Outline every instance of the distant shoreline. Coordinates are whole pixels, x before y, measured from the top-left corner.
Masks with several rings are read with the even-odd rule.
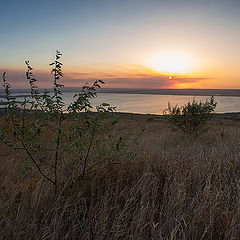
[[[240,90],[236,89],[109,89],[105,88],[97,90],[100,93],[115,93],[136,94],[141,94],[162,95],[172,95],[191,96],[223,96],[240,97]]]
[[[136,94],[140,94],[161,95],[171,95],[190,96],[223,96],[236,97],[240,97],[240,89],[150,89],[130,88],[102,88],[97,90],[98,93],[109,93]],[[29,89],[13,89],[12,92],[15,97],[23,97],[29,95]],[[77,92],[81,91],[81,87],[66,87],[63,89],[63,93],[66,92]],[[0,98],[4,98],[5,97],[4,93],[0,91]],[[42,88],[39,89],[40,92],[44,92],[45,89]],[[15,95],[20,93],[26,93],[23,95],[19,95],[17,96]],[[46,89],[47,90],[51,92],[53,90],[51,89]]]

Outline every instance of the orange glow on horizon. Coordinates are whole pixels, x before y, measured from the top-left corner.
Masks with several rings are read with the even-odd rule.
[[[102,79],[106,84],[102,87],[107,88],[182,88],[197,88],[201,89],[218,88],[235,88],[239,85],[239,80],[236,76],[237,74],[233,71],[229,72],[224,68],[220,69],[216,68],[206,69],[202,68],[197,72],[187,73],[183,74],[165,73],[157,71],[149,67],[135,64],[103,65],[95,64],[97,65],[87,65],[71,67],[67,66],[63,68],[64,76],[61,80],[65,87],[81,87],[86,82],[91,83],[96,79]],[[38,83],[40,88],[51,87],[52,85],[52,76],[50,73],[49,68],[45,68],[41,69],[33,69],[39,82]],[[18,82],[19,78],[24,79],[25,68],[20,69],[4,69],[7,73],[10,80],[13,84],[20,83],[16,86],[19,88],[27,88],[28,86],[26,81]],[[225,81],[227,75],[230,81]]]

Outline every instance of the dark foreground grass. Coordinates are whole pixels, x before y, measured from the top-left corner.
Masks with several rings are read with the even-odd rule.
[[[55,197],[50,185],[36,172],[32,171],[22,177],[19,173],[19,167],[26,156],[20,152],[16,153],[1,144],[0,163],[1,184],[0,199],[0,239],[130,239],[222,239],[231,240],[240,238],[240,126],[239,121],[231,121],[217,117],[211,124],[211,130],[206,134],[195,140],[191,139],[176,132],[172,132],[165,121],[157,117],[122,115],[113,133],[118,134],[134,129],[146,128],[145,133],[140,137],[137,149],[137,156],[133,158],[124,157],[113,164],[105,164],[97,169],[92,180],[82,180],[77,182],[71,187],[67,186]],[[64,182],[64,174],[62,174],[62,182]]]

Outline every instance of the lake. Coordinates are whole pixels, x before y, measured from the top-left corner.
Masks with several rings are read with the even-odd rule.
[[[114,93],[98,93],[97,98],[93,99],[92,103],[94,107],[102,103],[108,103],[112,106],[115,106],[118,112],[124,112],[146,114],[163,114],[163,112],[167,107],[169,101],[172,106],[177,104],[180,105],[186,104],[188,101],[192,101],[194,99],[194,96],[174,95],[168,95],[148,94]],[[240,97],[232,96],[216,96],[215,98],[217,105],[215,112],[219,113],[240,112]],[[73,96],[75,95],[75,92],[63,92],[63,99],[67,107],[73,100]],[[196,96],[195,99],[198,101],[205,101],[210,99],[210,96]],[[22,95],[30,94],[26,92],[16,92],[13,94]],[[4,101],[5,100],[2,96],[0,100]]]
[[[194,96],[170,95],[139,94],[115,93],[98,93],[98,97],[92,100],[93,106],[99,105],[99,104],[104,102],[108,103],[112,106],[116,107],[118,112],[125,112],[147,114],[163,114],[163,112],[167,107],[169,101],[173,105],[182,105],[188,102],[193,100]],[[240,97],[226,96],[216,96],[215,100],[217,103],[216,112],[219,113],[240,112]],[[68,92],[64,92],[64,100],[67,105],[72,102],[74,93]],[[205,101],[210,99],[210,96],[196,96],[195,98],[198,102],[200,100]]]

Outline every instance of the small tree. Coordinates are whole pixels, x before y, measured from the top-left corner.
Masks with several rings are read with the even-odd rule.
[[[53,67],[51,71],[54,79],[53,84],[53,93],[46,91],[40,94],[37,84],[37,80],[32,71],[29,61],[25,62],[27,67],[26,78],[30,86],[30,95],[24,97],[24,100],[19,100],[11,94],[11,87],[6,78],[6,73],[4,72],[2,77],[4,89],[7,101],[5,109],[6,113],[6,119],[9,123],[9,127],[6,129],[0,127],[0,141],[17,150],[24,150],[28,157],[23,164],[24,171],[27,170],[35,169],[50,183],[54,186],[54,193],[56,194],[59,187],[59,173],[66,175],[66,171],[70,172],[67,177],[72,181],[79,179],[84,179],[89,175],[96,165],[102,164],[107,159],[98,159],[93,162],[89,157],[93,146],[93,142],[95,138],[116,122],[112,117],[115,109],[105,102],[96,107],[96,112],[92,111],[92,105],[91,100],[97,96],[97,90],[104,82],[100,80],[96,80],[92,85],[85,84],[80,92],[75,95],[73,101],[66,110],[64,107],[62,92],[63,84],[59,83],[63,76],[62,69],[62,64],[60,61],[61,53],[56,50],[55,60],[49,65]],[[65,167],[66,163],[62,160],[67,158],[71,158],[70,161],[76,160],[75,165]],[[111,118],[107,118],[109,114]]]
[[[183,106],[179,106],[177,105],[172,107],[170,103],[168,104],[168,108],[164,111],[164,115],[165,113],[167,119],[173,127],[174,130],[181,130],[182,132],[191,136],[195,136],[195,137],[200,135],[208,130],[207,124],[208,122],[211,118],[211,113],[213,113],[215,108],[216,108],[217,103],[215,101],[213,96],[209,101],[203,102],[197,102],[194,98],[192,102],[189,101],[188,103]]]

